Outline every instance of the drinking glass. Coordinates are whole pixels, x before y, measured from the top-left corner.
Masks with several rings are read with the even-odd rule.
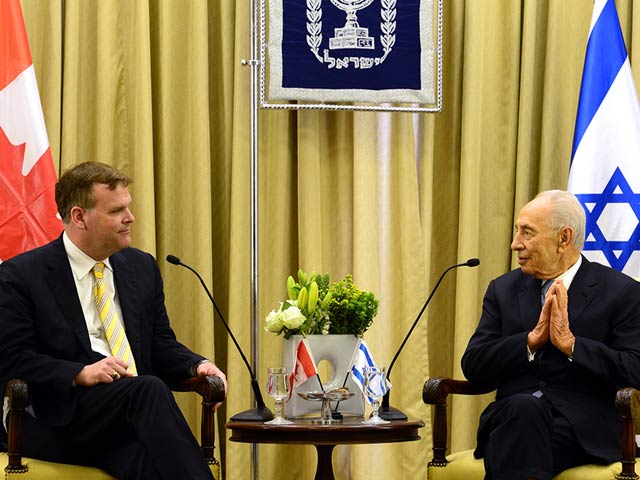
[[[361,423],[368,424],[386,424],[390,422],[381,418],[379,415],[379,411],[380,399],[383,397],[387,390],[386,367],[381,367],[374,366],[372,367],[364,367],[364,390],[365,394],[372,399],[371,403],[373,410],[370,417]]]
[[[289,379],[287,373],[286,368],[280,367],[278,368],[268,368],[267,389],[267,394],[275,399],[275,417],[271,420],[264,423],[269,424],[290,424],[294,423],[283,417],[282,412],[283,400],[287,397],[289,388]]]

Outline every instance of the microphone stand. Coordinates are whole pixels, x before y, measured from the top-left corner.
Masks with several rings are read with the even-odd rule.
[[[390,379],[390,373],[399,355],[412,333],[425,310],[446,274],[451,270],[463,266],[475,267],[481,262],[476,258],[472,258],[463,263],[453,265],[447,268],[441,275],[421,309],[392,360],[387,370],[387,379]],[[389,405],[389,401],[390,389],[384,396],[380,407],[379,416],[386,420],[407,420],[407,416],[401,411]]]
[[[215,301],[213,296],[202,278],[196,270],[184,263],[178,258],[172,255],[168,255],[166,259],[170,264],[183,266],[195,274],[208,295],[213,305],[215,310],[236,347],[251,376],[251,385],[257,406],[254,408],[239,413],[231,417],[231,420],[242,421],[267,421],[273,419],[274,415],[265,405],[257,379],[248,361]]]

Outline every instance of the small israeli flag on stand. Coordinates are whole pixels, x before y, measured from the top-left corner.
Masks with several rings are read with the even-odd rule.
[[[595,0],[586,54],[576,122],[568,189],[576,195],[586,211],[586,225],[584,253],[588,259],[608,265],[633,277],[640,277],[640,110],[634,81],[615,5],[614,0]]]
[[[355,349],[351,364],[351,369],[350,373],[355,383],[363,393],[365,398],[370,405],[374,400],[365,393],[365,381],[364,372],[366,367],[376,367],[375,362],[364,340],[360,339],[360,340]],[[380,396],[383,396],[391,387],[391,383],[387,380],[385,375],[385,380],[384,385],[380,384]]]

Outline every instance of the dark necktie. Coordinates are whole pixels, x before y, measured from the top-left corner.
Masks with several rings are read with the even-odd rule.
[[[553,283],[553,279],[548,279],[543,282],[541,288],[541,305],[544,305],[547,292]]]

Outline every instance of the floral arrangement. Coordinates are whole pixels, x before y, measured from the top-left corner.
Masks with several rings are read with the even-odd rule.
[[[366,292],[359,289],[354,285],[352,277],[349,273],[344,279],[332,284],[329,292],[331,295],[328,307],[331,324],[329,333],[336,334],[352,334],[360,336],[370,327],[377,312],[379,303],[375,296],[372,292]]]
[[[370,327],[378,310],[378,301],[373,293],[360,290],[355,286],[351,275],[346,275],[344,279],[329,285],[329,274],[320,275],[314,272],[308,275],[300,269],[297,282],[291,275],[287,280],[287,289],[288,299],[280,303],[278,310],[271,311],[267,316],[265,330],[280,335],[287,339],[296,334],[305,336],[313,334],[352,334],[360,336]]]

